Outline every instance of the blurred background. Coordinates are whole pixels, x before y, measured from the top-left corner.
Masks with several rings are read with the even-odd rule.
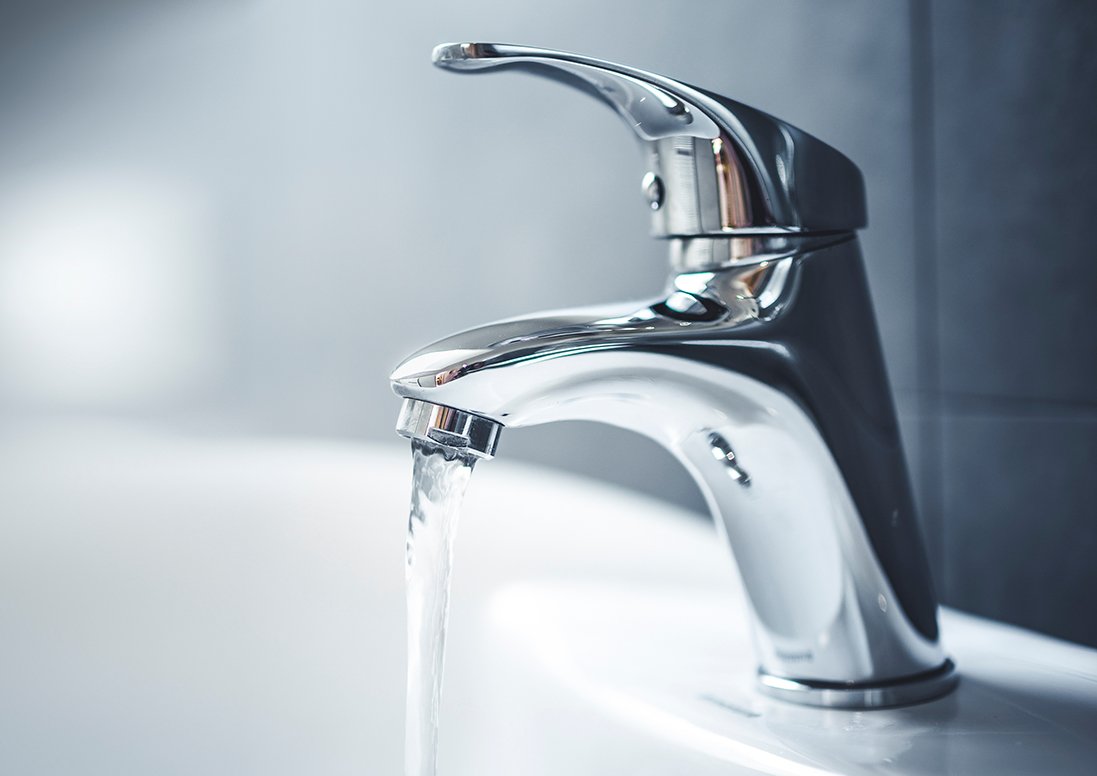
[[[1090,224],[1097,197],[1097,6],[1081,0],[933,2],[758,0],[627,3],[372,3],[330,0],[44,2],[0,4],[0,420],[9,428],[103,419],[209,435],[292,436],[390,443],[397,404],[386,374],[405,353],[458,328],[538,309],[642,297],[663,287],[666,248],[648,237],[639,149],[612,111],[552,84],[515,75],[484,80],[449,77],[428,64],[432,45],[451,40],[502,40],[575,50],[697,83],[783,118],[847,153],[867,177],[870,225],[861,237],[933,567],[944,603],[1096,646],[1097,464],[1097,271]],[[618,483],[701,511],[700,497],[683,472],[653,444],[611,430],[574,425],[506,434],[502,454]]]

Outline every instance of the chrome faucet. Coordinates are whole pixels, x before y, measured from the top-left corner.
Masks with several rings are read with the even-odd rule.
[[[915,510],[855,230],[866,224],[863,182],[857,167],[838,151],[783,121],[718,95],[662,76],[564,52],[501,44],[467,43],[437,46],[433,63],[454,72],[479,73],[508,68],[548,77],[577,88],[613,107],[640,138],[648,166],[641,185],[654,219],[654,235],[669,240],[671,272],[667,290],[649,303],[555,312],[489,324],[442,339],[410,356],[391,373],[392,387],[404,400],[396,431],[485,458],[493,457],[501,430],[565,420],[604,422],[651,437],[675,455],[697,482],[736,560],[751,608],[762,691],[792,702],[845,708],[867,708],[925,701],[950,691],[957,677],[940,644],[935,596]]]

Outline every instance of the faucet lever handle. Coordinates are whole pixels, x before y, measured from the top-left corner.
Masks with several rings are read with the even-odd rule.
[[[647,148],[649,167],[644,177],[644,189],[654,216],[653,233],[663,237],[723,236],[848,231],[865,226],[864,188],[859,170],[847,157],[818,139],[770,115],[724,97],[663,76],[567,52],[507,44],[481,43],[450,43],[434,48],[433,64],[455,72],[478,73],[506,67],[563,82],[606,103],[622,116]]]
[[[670,81],[644,72],[587,57],[553,50],[503,44],[472,43],[438,45],[433,52],[433,64],[444,69],[462,72],[474,72],[503,67],[538,75],[579,89],[610,105],[623,117],[642,140],[652,141],[673,136],[715,137],[718,129],[712,119],[696,106],[689,103],[686,95],[677,93],[658,81]]]

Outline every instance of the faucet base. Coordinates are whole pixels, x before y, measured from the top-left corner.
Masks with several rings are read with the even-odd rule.
[[[954,663],[947,658],[942,665],[930,671],[902,679],[879,683],[848,683],[791,679],[775,676],[759,670],[758,687],[766,695],[797,704],[840,709],[868,709],[910,705],[930,701],[945,695],[955,687],[959,679]]]

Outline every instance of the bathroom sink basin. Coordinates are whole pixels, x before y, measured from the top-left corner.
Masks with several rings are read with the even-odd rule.
[[[0,449],[0,772],[16,774],[397,774],[402,770],[404,675],[403,553],[411,458],[403,445],[377,446],[307,441],[183,439],[102,428],[82,433],[8,433]],[[959,665],[962,681],[952,696],[910,708],[857,712],[795,706],[757,694],[743,598],[729,555],[704,519],[586,480],[499,460],[479,465],[473,477],[457,545],[439,768],[443,776],[498,774],[965,773],[1090,772],[1097,759],[1097,652],[945,609],[940,616],[946,648]]]

